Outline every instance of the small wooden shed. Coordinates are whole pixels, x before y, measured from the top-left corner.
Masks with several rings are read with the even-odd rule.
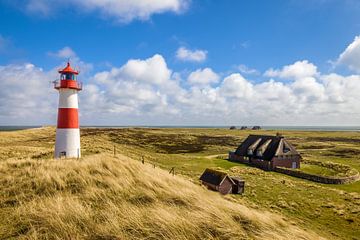
[[[227,174],[223,172],[210,169],[206,169],[202,175],[201,175],[200,179],[204,185],[208,187],[208,189],[209,189],[220,192],[221,194],[236,193],[240,193],[240,194],[244,192],[244,184],[245,182],[241,179],[237,177],[231,177],[227,175]]]
[[[240,194],[244,193],[245,183],[245,181],[239,177],[235,177],[231,176],[233,177],[229,177],[233,180],[234,184],[232,188],[232,193],[235,194]]]

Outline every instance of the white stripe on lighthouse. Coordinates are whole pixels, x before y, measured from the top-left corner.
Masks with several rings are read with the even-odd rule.
[[[55,158],[59,158],[63,157],[70,158],[79,158],[81,157],[80,144],[80,130],[78,129],[59,129],[59,127],[56,131],[56,137],[55,154]],[[65,153],[65,157],[64,155],[63,153]]]
[[[59,89],[59,108],[78,108],[78,99],[77,90],[71,89]]]

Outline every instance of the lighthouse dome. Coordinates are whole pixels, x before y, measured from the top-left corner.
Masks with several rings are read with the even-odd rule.
[[[63,69],[58,71],[58,72],[63,74],[65,73],[69,73],[76,74],[76,76],[79,72],[74,70],[70,65],[70,62],[67,62],[67,66]]]

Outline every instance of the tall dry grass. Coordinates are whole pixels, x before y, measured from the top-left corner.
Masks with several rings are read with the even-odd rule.
[[[0,163],[0,239],[12,238],[35,239],[320,239],[318,235],[303,230],[289,223],[280,216],[266,212],[260,212],[229,200],[214,192],[209,191],[179,176],[173,176],[163,170],[135,161],[123,156],[114,157],[107,155],[95,155],[79,160],[8,160]]]

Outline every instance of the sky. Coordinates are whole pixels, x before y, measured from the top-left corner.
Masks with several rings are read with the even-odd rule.
[[[274,125],[359,126],[360,119],[360,0],[229,0],[225,1],[203,0],[0,0],[0,125],[56,125],[58,94],[51,84],[58,76],[57,70],[66,64],[67,60],[80,71],[79,79],[84,85],[83,91],[79,92],[80,125]]]

